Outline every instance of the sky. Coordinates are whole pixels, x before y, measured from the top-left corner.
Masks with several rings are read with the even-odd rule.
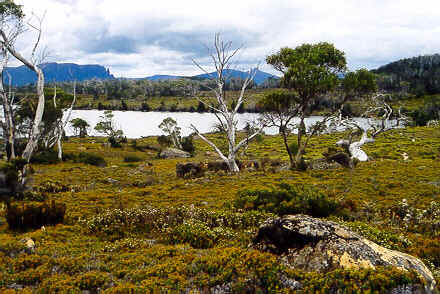
[[[156,74],[193,75],[203,73],[194,65],[193,60],[199,61],[209,71],[213,69],[208,50],[213,46],[215,32],[220,34],[225,41],[231,41],[233,47],[242,47],[233,62],[233,69],[246,70],[259,65],[261,70],[276,73],[265,61],[267,55],[275,53],[282,47],[295,47],[304,43],[330,42],[345,53],[350,69],[366,68],[371,69],[399,59],[428,54],[440,53],[440,1],[436,0],[352,0],[318,0],[310,1],[288,0],[224,0],[218,1],[200,0],[153,0],[15,0],[23,7],[32,24],[37,20],[31,15],[44,16],[41,48],[47,48],[47,62],[70,62],[80,64],[99,64],[108,68],[117,77],[144,77]],[[17,48],[26,55],[31,53],[35,32],[29,29],[17,43]]]

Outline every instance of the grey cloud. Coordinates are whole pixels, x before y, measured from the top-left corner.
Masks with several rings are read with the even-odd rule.
[[[106,52],[119,53],[126,53],[126,54],[138,52],[138,47],[136,41],[126,36],[105,36],[95,39],[88,39],[85,43],[83,40],[81,43],[82,49],[88,53],[102,53]]]
[[[270,69],[265,63],[265,57],[284,46],[294,47],[305,42],[329,41],[346,53],[350,68],[354,69],[362,67],[374,68],[401,58],[440,52],[440,41],[436,37],[440,32],[440,21],[434,8],[426,10],[425,6],[436,7],[436,1],[430,0],[431,5],[419,5],[409,0],[403,0],[398,4],[390,0],[360,2],[347,0],[306,2],[282,0],[269,2],[254,0],[236,2],[224,0],[224,7],[230,5],[231,9],[213,12],[212,7],[191,1],[173,10],[180,2],[168,6],[140,1],[137,7],[127,8],[126,4],[116,0],[38,0],[16,0],[26,2],[25,7],[41,7],[40,1],[44,2],[49,12],[54,3],[62,3],[58,10],[47,16],[47,21],[54,21],[49,27],[50,46],[60,58],[56,60],[76,62],[101,63],[110,67],[112,71],[128,76],[132,74],[143,76],[157,73],[184,74],[193,70],[199,73],[192,63],[192,57],[207,67],[211,65],[205,45],[212,48],[215,32],[221,32],[225,40],[232,41],[234,47],[245,46],[236,59],[235,67],[245,69],[260,63],[266,70]],[[244,10],[236,10],[241,6],[249,6]]]
[[[79,41],[78,48],[86,53],[102,53],[106,52],[119,53],[139,53],[140,48],[150,46],[156,46],[163,49],[189,55],[198,58],[209,55],[206,46],[212,47],[215,32],[220,32],[224,37],[226,41],[231,41],[234,47],[247,46],[255,46],[260,42],[262,34],[258,32],[233,28],[200,28],[189,31],[170,29],[172,27],[178,27],[180,20],[175,20],[172,22],[168,20],[156,20],[152,19],[142,24],[133,24],[133,29],[126,29],[124,33],[118,32],[118,35],[112,35],[107,27],[110,25],[103,20],[94,20],[87,29],[75,33]]]

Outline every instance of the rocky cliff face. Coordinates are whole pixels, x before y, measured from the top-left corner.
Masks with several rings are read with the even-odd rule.
[[[318,219],[304,215],[289,215],[281,218],[271,219],[262,224],[254,241],[254,246],[260,250],[267,251],[280,255],[282,262],[291,267],[308,271],[326,272],[338,268],[351,269],[374,268],[378,266],[391,266],[406,270],[413,270],[426,280],[427,286],[421,290],[425,293],[431,293],[436,286],[436,282],[431,272],[419,259],[404,253],[385,248],[364,238],[341,225],[334,222]],[[421,293],[412,291],[408,293]]]

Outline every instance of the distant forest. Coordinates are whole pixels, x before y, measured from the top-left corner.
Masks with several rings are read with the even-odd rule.
[[[372,71],[378,75],[378,84],[380,89],[391,92],[407,92],[419,96],[436,94],[440,93],[440,54],[434,54],[404,59],[390,63],[375,70]]]
[[[143,79],[136,80],[134,79],[119,79],[103,80],[93,79],[76,83],[76,93],[90,96],[97,100],[102,98],[107,99],[145,99],[149,97],[169,97],[173,96],[186,97],[194,97],[195,94],[201,91],[208,91],[216,86],[215,82],[209,79],[191,78],[184,78],[180,79],[158,80],[154,81]],[[248,89],[265,88],[275,88],[279,87],[279,79],[269,78],[259,85],[253,82],[248,87]],[[230,78],[226,85],[225,90],[240,90],[243,83],[243,79],[239,78]],[[57,82],[56,86],[69,93],[73,93],[73,82]],[[31,84],[17,88],[17,93],[21,94],[33,92],[35,86]],[[54,87],[55,83],[48,83],[47,87]]]

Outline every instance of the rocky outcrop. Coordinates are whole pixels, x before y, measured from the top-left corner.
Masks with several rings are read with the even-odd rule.
[[[178,158],[188,158],[191,156],[190,153],[174,148],[168,148],[160,152],[159,157],[163,159]]]
[[[419,259],[404,253],[382,247],[366,239],[345,227],[334,222],[318,219],[304,215],[290,215],[279,218],[269,219],[261,225],[253,245],[258,249],[271,252],[280,255],[281,260],[290,267],[310,271],[326,272],[337,268],[352,269],[374,268],[378,266],[393,266],[405,270],[414,270],[427,281],[426,292],[430,293],[436,285],[435,279],[430,271]]]

